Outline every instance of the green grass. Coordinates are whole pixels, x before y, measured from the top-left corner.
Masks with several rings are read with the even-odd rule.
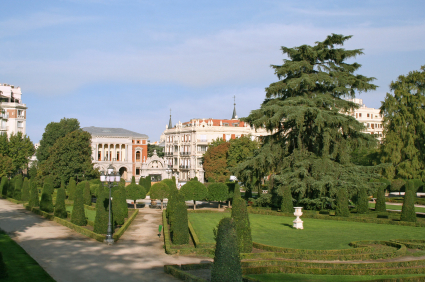
[[[402,206],[400,205],[394,205],[386,204],[386,208],[392,210],[401,210],[402,208]],[[425,208],[417,207],[415,207],[415,211],[418,212],[425,213]],[[374,208],[375,207],[375,203],[369,203],[369,207],[372,208]]]
[[[379,279],[398,278],[402,278],[419,276],[423,276],[422,274],[416,275],[380,275],[374,276],[364,275],[360,276],[344,275],[321,275],[299,274],[291,274],[279,273],[277,274],[265,274],[247,275],[248,277],[256,279],[261,281],[274,282],[286,281],[293,282],[320,282],[324,281],[328,282],[359,281],[365,281]]]
[[[93,221],[94,222],[95,220],[96,212],[95,210],[91,210],[85,209],[85,214],[89,221]],[[66,206],[66,210],[72,213],[73,207],[74,206]]]
[[[27,281],[36,282],[45,282],[54,281],[46,271],[32,258],[28,255],[24,249],[23,249],[7,235],[2,231],[0,229],[0,249],[2,253],[5,264],[6,264],[9,276],[1,281],[4,282],[23,282]]]
[[[425,229],[420,227],[416,227],[392,225],[343,221],[324,220],[307,218],[301,218],[304,222],[304,230],[292,229],[292,222],[296,217],[272,216],[268,215],[250,214],[250,218],[253,241],[263,244],[287,248],[324,250],[329,249],[345,249],[350,248],[348,244],[353,241],[370,240],[413,239],[422,239]],[[189,216],[190,221],[201,243],[214,243],[213,230],[224,216],[230,216],[230,213],[190,213]]]

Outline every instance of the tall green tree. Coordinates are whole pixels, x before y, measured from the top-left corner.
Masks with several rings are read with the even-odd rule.
[[[383,143],[380,148],[381,152],[381,161],[384,162],[392,163],[392,166],[385,170],[386,178],[418,179],[425,180],[425,148],[423,145],[425,141],[425,108],[422,106],[425,102],[425,64],[420,71],[411,71],[407,76],[401,75],[389,85],[393,94],[387,93],[386,97],[380,109],[383,117],[384,133],[385,137]]]
[[[282,196],[281,211],[287,213],[291,213],[294,211],[293,204],[293,200],[290,187],[286,185],[285,185],[281,188],[283,191]]]
[[[4,175],[1,179],[0,185],[0,189],[1,195],[6,196],[7,196],[8,183],[9,181],[7,177],[5,176]]]
[[[124,196],[126,196],[122,194],[123,190],[124,189],[117,189],[117,190],[113,192],[112,197],[113,198],[112,205],[112,212],[114,216],[114,221],[116,225],[120,225],[124,224],[125,218],[126,217],[124,213],[123,206],[123,201],[125,201]]]
[[[357,198],[357,213],[362,214],[367,213],[369,210],[368,201],[368,197],[366,188],[360,188]]]
[[[350,160],[351,152],[359,147],[374,148],[377,143],[374,136],[362,132],[366,127],[350,115],[359,105],[345,98],[353,98],[359,93],[377,89],[371,82],[375,79],[359,74],[360,64],[347,61],[363,53],[361,49],[347,50],[341,47],[351,36],[332,34],[321,42],[317,42],[314,46],[304,45],[292,48],[282,47],[283,53],[288,57],[282,65],[272,65],[279,80],[266,88],[266,98],[259,109],[252,111],[248,117],[241,119],[257,129],[265,129],[271,134],[262,138],[260,149],[255,152],[253,157],[237,166],[237,178],[248,184],[255,179],[259,180],[271,172],[275,173],[276,185],[289,185],[298,205],[303,205],[307,208],[320,208],[324,202],[333,201],[337,190],[342,187],[347,188],[351,195],[356,194],[361,185],[376,175],[381,167],[368,167],[355,165]]]
[[[375,207],[375,211],[380,212],[386,212],[385,194],[385,188],[383,184],[382,187],[378,187],[377,193],[377,197]]]
[[[109,219],[109,193],[108,189],[102,189],[99,193],[96,203],[96,215],[94,225],[94,232],[100,234],[106,234],[107,232],[108,223]]]
[[[4,155],[0,153],[0,177],[10,175],[14,171],[13,162],[12,158],[6,155]]]
[[[226,184],[222,183],[213,183],[208,186],[208,190],[207,199],[209,201],[217,201],[218,203],[218,208],[220,208],[220,203],[227,200],[228,198],[228,188]]]
[[[52,122],[47,125],[40,141],[40,145],[37,150],[36,156],[39,162],[42,162],[48,159],[50,155],[50,149],[56,142],[60,138],[64,137],[69,133],[74,131],[80,129],[80,125],[78,120],[73,118],[64,118],[57,122]]]
[[[336,202],[337,202],[336,207],[335,214],[336,216],[349,217],[350,213],[348,204],[349,205],[347,193],[346,189],[342,188],[340,188],[337,193]]]
[[[229,180],[230,172],[228,169],[227,162],[227,154],[231,143],[223,141],[222,143],[218,142],[210,144],[207,151],[203,157],[203,167],[205,171],[205,178],[212,179],[216,182],[225,182],[228,178]]]
[[[239,197],[235,198],[234,197],[231,217],[234,219],[238,240],[238,247],[240,253],[250,253],[252,250],[252,240],[250,224],[246,203],[245,199]]]
[[[90,133],[81,130],[77,130],[67,134],[63,137],[59,138],[49,150],[49,158],[41,163],[38,171],[38,175],[42,180],[46,175],[50,175],[53,179],[54,187],[59,187],[62,179],[69,179],[77,176],[81,179],[83,175],[85,179],[99,178],[99,174],[98,170],[94,170],[91,160],[91,137]]]
[[[92,198],[90,188],[90,183],[88,181],[84,181],[84,187],[83,194],[84,204],[90,206],[91,206]]]
[[[8,156],[12,159],[12,163],[14,172],[16,172],[27,167],[30,157],[35,153],[35,148],[29,137],[25,135],[21,132],[15,134],[11,134],[9,138],[8,151]]]
[[[247,135],[237,138],[229,140],[230,145],[229,149],[227,153],[227,164],[228,168],[232,173],[235,167],[236,168],[238,164],[253,156],[255,150],[259,148],[259,142],[255,140],[252,140],[250,135]]]
[[[21,200],[21,196],[23,183],[22,175],[19,174],[14,177],[15,181],[14,182],[14,193],[13,198],[20,201]]]

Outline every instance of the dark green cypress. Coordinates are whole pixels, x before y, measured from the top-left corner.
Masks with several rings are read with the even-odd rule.
[[[416,215],[414,203],[415,203],[416,192],[413,181],[410,180],[406,183],[405,188],[405,193],[400,220],[403,221],[412,222],[416,222]]]
[[[220,222],[218,226],[216,241],[216,246],[213,266],[211,272],[211,282],[242,282],[242,272],[240,258],[238,250],[238,242],[235,224],[233,219],[225,217]]]
[[[50,194],[53,194],[54,193],[54,189],[53,178],[51,176],[47,176],[44,181],[44,183],[48,183],[48,186],[47,186],[50,192]]]
[[[125,187],[120,186],[121,195],[121,199],[120,204],[124,218],[128,218],[128,205],[126,199],[126,192]]]
[[[233,201],[232,212],[231,216],[234,220],[236,228],[238,243],[239,253],[250,253],[252,250],[252,240],[250,224],[249,218],[247,210],[246,201],[240,197],[238,198],[233,197]]]
[[[91,184],[87,181],[83,181],[85,182],[84,187],[83,194],[84,204],[90,206],[91,206],[92,201],[91,200],[92,196],[91,198],[90,185]]]
[[[22,176],[19,173],[17,176],[16,174],[14,185],[14,194],[13,198],[19,201],[20,199],[21,201],[21,194],[23,182]]]
[[[4,278],[8,277],[8,273],[6,265],[3,260],[3,257],[1,251],[0,254],[0,278]]]
[[[113,195],[112,206],[112,211],[114,215],[114,221],[116,225],[120,225],[124,224],[125,219],[122,207],[122,200],[123,196],[122,193],[122,189],[117,189],[119,190],[114,191],[112,197]]]
[[[188,220],[187,207],[184,201],[181,201],[177,203],[175,207],[174,220],[172,231],[172,242],[177,245],[186,244],[190,243],[189,242],[189,237]]]
[[[66,192],[63,184],[57,191],[57,192],[54,215],[57,217],[62,218],[67,218],[67,214],[65,202],[66,194]]]
[[[21,201],[29,201],[30,189],[30,181],[25,176],[24,181],[22,186],[21,197]]]
[[[71,222],[76,225],[80,226],[84,226],[87,225],[87,221],[85,213],[83,195],[83,190],[84,188],[80,186],[78,187],[77,185],[74,201],[73,208],[71,216]]]
[[[238,198],[241,198],[240,187],[238,183],[236,182],[234,187],[233,200],[233,201]]]
[[[9,198],[13,198],[15,185],[14,182],[15,182],[15,178],[11,178],[8,183],[7,193],[7,197]]]
[[[386,212],[385,194],[385,187],[378,187],[377,194],[376,204],[375,207],[375,211],[380,212]]]
[[[43,186],[42,194],[40,204],[40,209],[43,211],[50,213],[54,211],[52,199],[53,184],[49,181],[45,181],[44,185]]]
[[[368,202],[369,202],[367,193],[366,188],[360,188],[358,193],[357,206],[357,213],[362,214],[364,214],[368,212],[369,210]]]
[[[291,189],[289,186],[285,185],[282,189],[283,189],[282,198],[281,211],[287,213],[291,213],[294,211],[292,197]]]
[[[336,202],[336,209],[335,214],[336,216],[349,217],[350,213],[348,203],[349,205],[347,191],[345,188],[340,188],[337,193]]]
[[[101,191],[99,191],[99,195],[96,202],[96,214],[94,226],[94,232],[100,234],[106,234],[107,232],[109,216],[109,193],[108,189],[104,189]]]
[[[67,188],[68,198],[68,200],[74,200],[75,192],[76,188],[76,184],[74,179],[72,178],[70,178]]]
[[[30,183],[30,193],[29,206],[32,207],[38,207],[39,205],[39,196],[37,186],[37,184],[34,178]]]
[[[1,179],[0,186],[1,193],[3,196],[7,196],[8,182],[8,178],[5,176],[4,175]]]

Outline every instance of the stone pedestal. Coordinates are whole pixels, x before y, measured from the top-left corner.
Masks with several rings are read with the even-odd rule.
[[[300,218],[301,215],[302,217],[302,207],[294,207],[295,211],[294,214],[296,217],[296,218],[293,222],[293,228],[298,229],[303,229],[303,222]]]

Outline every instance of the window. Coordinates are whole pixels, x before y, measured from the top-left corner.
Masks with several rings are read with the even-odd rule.
[[[19,128],[23,128],[23,121],[18,121],[17,126]]]
[[[136,168],[136,175],[140,175],[140,168]]]
[[[371,128],[374,129],[374,124],[371,124]]]
[[[359,113],[359,117],[362,117],[362,115],[363,114]]]
[[[235,127],[239,127],[239,124],[238,123],[234,123],[233,126]]]
[[[226,141],[229,141],[231,139],[231,135],[230,134],[226,134],[225,138],[226,136]]]
[[[227,123],[223,123],[223,126],[229,126],[229,124]]]
[[[367,124],[367,128],[370,128],[370,124],[368,122]]]
[[[18,110],[18,116],[23,116],[23,110]]]
[[[136,162],[140,162],[140,158],[141,156],[140,151],[137,151],[136,154]]]
[[[135,143],[140,144],[140,140],[136,140],[138,141]]]

